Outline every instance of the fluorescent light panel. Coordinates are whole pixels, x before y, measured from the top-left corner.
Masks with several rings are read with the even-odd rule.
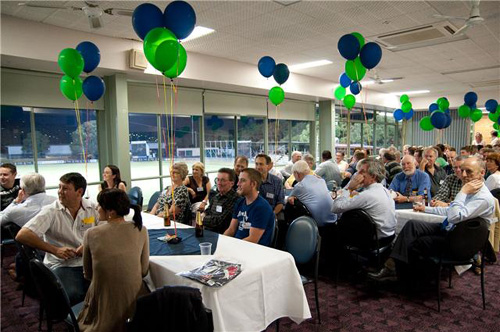
[[[323,60],[314,61],[310,62],[293,65],[289,66],[289,70],[291,71],[301,69],[303,69],[317,67],[332,64],[332,61],[326,60],[323,59]]]
[[[429,90],[415,90],[413,91],[409,91],[395,92],[391,92],[388,94],[398,95],[400,96],[404,94],[410,95],[421,94],[429,93],[431,91]]]
[[[191,40],[205,36],[214,32],[215,32],[215,30],[210,28],[200,26],[196,26],[192,33],[186,38],[181,40],[183,41],[181,42],[186,42]]]

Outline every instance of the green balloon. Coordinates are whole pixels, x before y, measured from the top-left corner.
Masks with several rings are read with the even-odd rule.
[[[499,130],[499,126],[498,123],[494,123],[493,126],[494,129],[498,131]]]
[[[274,86],[269,92],[269,99],[273,104],[277,106],[282,103],[285,97],[285,93],[283,89],[281,87],[277,86]]]
[[[345,66],[345,72],[348,77],[352,80],[358,82],[356,81],[361,81],[364,77],[366,73],[366,69],[362,64],[360,59],[359,56],[354,60],[350,60],[346,61]]]
[[[144,39],[144,46],[143,44],[144,53],[149,63],[155,68],[157,68],[156,59],[156,52],[158,47],[164,42],[168,40],[173,40],[177,41],[176,36],[171,31],[167,29],[162,27],[158,27],[153,29],[148,33]]]
[[[178,50],[177,59],[173,66],[167,70],[163,72],[164,75],[172,79],[177,77],[182,74],[182,73],[185,69],[187,64],[187,53],[185,49],[182,45],[183,44],[179,44]]]
[[[500,113],[500,103],[498,106],[497,104],[496,113]]]
[[[470,116],[470,112],[471,110],[469,106],[464,104],[458,108],[458,115],[462,118],[466,118]]]
[[[58,64],[62,71],[71,78],[75,78],[79,76],[83,70],[84,66],[84,60],[81,54],[75,49],[67,48],[62,50],[59,54],[58,59]]]
[[[356,99],[354,95],[350,94],[348,95],[346,95],[343,100],[343,103],[346,108],[350,110],[355,105],[356,101]]]
[[[488,116],[490,120],[496,123],[497,123],[499,116],[500,118],[500,113],[496,112],[492,113],[489,113]]]
[[[475,122],[479,121],[482,117],[482,111],[478,109],[475,109],[471,111],[470,115],[470,119],[474,122]]]
[[[350,33],[355,36],[358,40],[360,45],[360,49],[364,46],[365,42],[365,38],[360,34],[361,33],[355,32]]]
[[[406,113],[410,112],[411,108],[412,110],[412,106],[411,102],[407,101],[403,102],[403,103],[401,107],[402,111]]]
[[[409,101],[409,96],[406,94],[404,94],[400,96],[400,101],[403,105],[403,103]]]
[[[430,131],[434,129],[434,126],[432,125],[430,116],[426,116],[421,119],[419,124],[421,129],[425,131]]]
[[[449,108],[449,102],[448,100],[444,98],[440,98],[439,103],[438,101],[438,106],[440,110],[444,111]]]
[[[72,101],[74,101],[80,98],[83,92],[82,87],[82,81],[79,77],[73,78],[67,75],[65,75],[61,78],[60,83],[60,89],[63,95],[68,99]]]
[[[346,93],[346,88],[342,87],[343,86],[338,86],[336,89],[334,94],[336,99],[341,100],[345,97]]]
[[[179,51],[179,45],[178,41],[174,40],[166,40],[159,45],[156,50],[155,57],[155,62],[156,66],[155,68],[161,72],[163,72],[172,67],[176,63]]]

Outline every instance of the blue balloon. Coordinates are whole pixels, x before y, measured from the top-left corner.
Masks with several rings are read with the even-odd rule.
[[[494,111],[495,113],[498,106],[498,102],[497,101],[493,99],[488,99],[490,100],[486,101],[485,106],[486,110],[493,113]]]
[[[84,67],[83,72],[89,73],[93,71],[98,65],[100,61],[100,50],[96,45],[89,41],[85,41],[77,45],[76,49],[82,56],[84,60]]]
[[[429,112],[433,113],[432,112],[439,109],[439,107],[437,103],[433,103],[429,105]]]
[[[196,24],[196,15],[194,10],[191,5],[186,2],[182,1],[174,1],[169,4],[166,8],[164,14],[164,26],[171,31],[176,35],[178,39],[184,39],[189,36],[194,29]]]
[[[451,124],[452,120],[451,115],[450,113],[445,111],[446,122],[444,128],[448,128]],[[446,110],[449,111],[449,110],[450,109]]]
[[[360,45],[359,41],[354,35],[350,34],[346,34],[339,39],[338,44],[338,48],[339,52],[345,59],[350,60],[354,60],[358,55],[360,51]]]
[[[438,111],[434,111],[431,115],[431,122],[433,126],[437,129],[442,129],[444,128],[447,121],[446,118],[446,114],[443,112]]]
[[[286,82],[289,77],[290,72],[286,64],[280,63],[278,64],[277,64],[274,71],[273,76],[276,82],[281,85],[282,84]]]
[[[370,42],[365,44],[361,50],[360,55],[360,60],[364,67],[368,69],[371,69],[378,65],[381,59],[382,55],[382,51],[381,47],[377,44],[373,42]]]
[[[396,109],[393,114],[394,117],[396,121],[402,121],[405,116],[404,112],[400,109]]]
[[[105,84],[103,80],[99,77],[95,76],[88,76],[84,81],[82,86],[83,92],[87,98],[91,101],[95,101],[101,98],[103,95],[105,91]]]
[[[155,28],[159,27],[163,27],[163,13],[156,5],[148,3],[144,3],[135,8],[132,17],[132,24],[135,31],[138,36],[143,40],[149,31]]]
[[[339,81],[341,86],[345,88],[349,87],[352,81],[351,80],[347,75],[348,74],[344,73],[340,76]]]
[[[404,117],[406,120],[410,120],[412,117],[414,113],[414,110],[412,109],[410,109],[410,111],[406,113],[403,112],[404,116]]]
[[[477,94],[476,93],[471,91],[465,94],[464,99],[465,104],[471,107],[477,102],[478,98]]]
[[[258,65],[258,69],[261,75],[268,78],[268,77],[272,76],[275,70],[276,65],[275,61],[272,57],[268,56],[264,56],[259,60]]]
[[[352,82],[350,85],[350,89],[351,93],[355,95],[359,94],[362,89],[362,84],[361,86],[360,82]]]

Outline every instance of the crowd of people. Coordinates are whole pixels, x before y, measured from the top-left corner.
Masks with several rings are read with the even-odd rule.
[[[271,247],[275,228],[286,235],[286,228],[292,221],[287,213],[296,205],[303,204],[316,222],[322,238],[323,249],[327,254],[338,247],[339,236],[336,224],[344,212],[361,208],[375,220],[379,241],[390,244],[395,237],[397,204],[413,203],[427,197],[430,204],[414,207],[418,211],[446,216],[446,225],[409,221],[394,241],[391,257],[381,270],[370,274],[371,278],[379,280],[395,280],[396,266],[412,263],[409,251],[415,250],[422,254],[430,254],[442,249],[445,234],[456,224],[473,217],[491,225],[496,200],[490,191],[500,188],[500,144],[485,145],[482,136],[476,135],[474,144],[461,148],[458,156],[455,148],[442,144],[426,147],[404,146],[402,153],[394,147],[380,149],[378,156],[370,156],[367,150],[357,149],[347,161],[343,152],[323,151],[318,166],[313,155],[293,151],[288,164],[281,170],[276,169],[271,158],[263,153],[255,156],[253,168],[246,156],[236,156],[233,166],[219,168],[213,187],[201,162],[193,163],[191,176],[186,162],[175,162],[170,169],[171,184],[162,191],[150,213],[159,217],[167,214],[177,221],[191,224],[196,213],[200,213],[205,228],[214,232]],[[142,285],[142,279],[149,271],[149,241],[147,231],[142,224],[140,207],[131,205],[126,191],[128,185],[121,179],[119,167],[112,165],[105,166],[97,200],[85,199],[86,179],[78,173],[63,174],[59,180],[58,198],[46,195],[44,176],[35,173],[25,174],[18,179],[15,165],[5,163],[0,166],[1,194],[0,222],[3,226],[11,222],[21,228],[15,239],[25,245],[45,252],[44,261],[60,279],[73,305],[84,300],[83,309],[79,316],[80,330],[87,331],[123,331],[125,319],[132,314],[137,297],[146,292]],[[133,220],[125,220],[131,209],[135,210]],[[277,248],[282,249],[283,244],[278,241]]]

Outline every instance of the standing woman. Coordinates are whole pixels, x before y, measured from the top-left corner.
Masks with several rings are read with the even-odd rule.
[[[192,205],[192,212],[200,211],[203,212],[208,202],[208,199],[211,188],[210,180],[205,174],[205,168],[203,163],[199,162],[195,162],[192,167],[192,176],[188,176],[184,181],[190,195],[190,201]]]
[[[489,153],[486,158],[486,169],[490,174],[485,182],[486,187],[491,191],[495,189],[500,188],[500,153]]]
[[[166,214],[164,210],[167,203],[168,204],[170,216],[175,216],[175,220],[185,223],[185,213],[190,205],[188,189],[186,187],[183,183],[188,173],[188,168],[186,163],[182,162],[173,163],[170,173],[172,185],[167,187],[161,194],[150,213],[162,217]],[[173,200],[172,197],[172,192],[173,194]]]
[[[125,331],[125,320],[134,313],[136,300],[139,296],[147,293],[143,285],[142,278],[147,274],[149,266],[149,240],[146,228],[142,226],[141,210],[137,205],[130,206],[130,201],[126,192],[115,188],[100,191],[97,199],[99,204],[98,212],[100,221],[107,221],[107,223],[89,229],[85,234],[83,242],[83,268],[85,278],[92,281],[86,295],[83,308],[78,318],[80,331]],[[134,211],[133,223],[124,221],[124,216],[128,214],[131,207]]]
[[[99,191],[101,191],[108,188],[117,188],[122,190],[126,192],[127,190],[126,186],[126,182],[122,181],[121,178],[120,171],[118,167],[114,165],[108,165],[104,168],[103,175],[103,180],[104,180],[99,187]]]

